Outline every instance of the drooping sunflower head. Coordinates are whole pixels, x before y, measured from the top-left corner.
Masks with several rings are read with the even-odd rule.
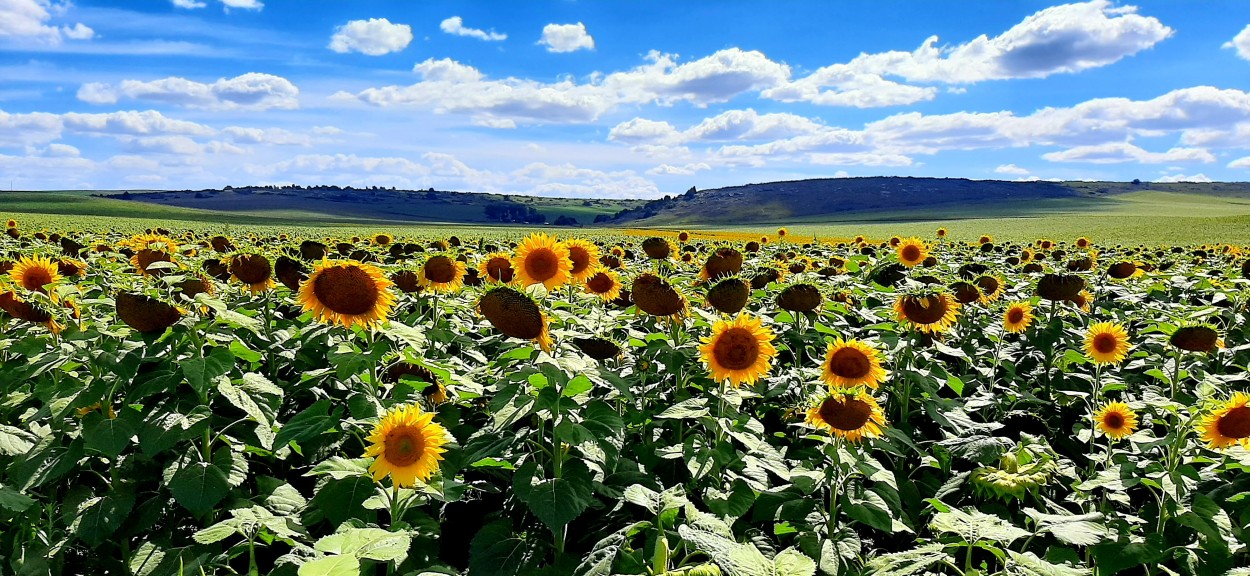
[[[572,267],[570,271],[573,281],[580,283],[584,281],[592,274],[599,263],[600,251],[598,245],[583,239],[571,239],[564,242],[569,252],[569,257],[572,262]]]
[[[57,260],[58,272],[64,276],[76,276],[81,277],[85,275],[89,266],[83,261],[76,258],[61,258]]]
[[[174,255],[179,253],[179,247],[176,241],[166,236],[149,233],[132,237],[126,244],[133,252],[130,262],[141,276],[162,276],[168,271],[161,267],[152,267],[156,263],[166,262],[170,263],[174,262]]]
[[[730,314],[736,314],[744,308],[749,299],[751,291],[750,285],[746,281],[736,277],[729,277],[722,280],[710,288],[705,297],[706,302],[721,313]]]
[[[437,470],[449,439],[447,431],[439,424],[433,421],[434,413],[424,413],[416,404],[395,408],[387,412],[373,428],[366,440],[370,443],[365,452],[365,456],[375,458],[369,469],[375,481],[379,481],[389,474],[397,487],[413,487],[418,480],[425,483]]]
[[[1056,274],[1052,273],[1044,275],[1037,283],[1036,293],[1044,299],[1054,301],[1065,301],[1074,299],[1085,287],[1085,280],[1079,276],[1070,274]]]
[[[865,438],[879,437],[887,424],[882,408],[873,397],[862,390],[847,390],[835,389],[817,400],[808,410],[806,420],[808,424],[851,442],[857,442]]]
[[[400,383],[404,377],[427,384],[421,391],[422,395],[434,406],[440,405],[448,400],[447,390],[445,386],[434,372],[425,366],[401,360],[389,366],[383,375],[382,380],[388,383]]]
[[[1055,456],[1050,450],[1023,441],[1020,446],[1003,454],[1000,458],[997,466],[982,466],[974,470],[969,477],[970,482],[976,492],[985,498],[1007,500],[1024,500],[1029,493],[1049,483],[1053,475],[1058,469]]]
[[[544,350],[550,352],[553,343],[549,334],[547,319],[538,305],[528,296],[514,289],[500,286],[491,290],[480,298],[478,304],[478,311],[484,317],[498,330],[505,335],[516,338],[535,341]]]
[[[1138,416],[1127,404],[1120,402],[1107,402],[1093,416],[1096,429],[1110,438],[1117,440],[1132,435],[1138,425]]]
[[[379,246],[387,246],[391,244],[395,239],[390,235],[385,233],[379,233],[374,235],[371,239],[373,244]],[[355,242],[359,240],[353,241]]]
[[[549,291],[570,281],[573,264],[567,247],[555,238],[542,233],[537,233],[527,237],[518,245],[515,256],[512,260],[512,267],[521,285],[527,287],[536,284],[543,284]]]
[[[642,248],[649,258],[657,260],[663,260],[669,258],[672,254],[674,250],[673,246],[667,239],[659,237],[652,237],[645,239],[642,243]]]
[[[1087,290],[1081,290],[1076,296],[1068,301],[1075,305],[1082,311],[1086,313],[1090,313],[1094,298],[1093,294]]]
[[[32,292],[46,293],[45,286],[59,282],[62,278],[57,264],[48,258],[40,256],[22,256],[9,272],[9,276],[13,283]]]
[[[777,353],[772,343],[773,334],[758,318],[743,314],[733,319],[717,321],[713,326],[712,334],[703,340],[700,350],[702,359],[716,381],[728,380],[735,387],[745,384],[752,385],[769,371],[772,357]]]
[[[978,239],[978,244],[985,244],[994,242],[992,236],[988,235],[981,235]]]
[[[298,300],[305,312],[312,312],[317,320],[350,328],[355,325],[370,328],[385,320],[389,314],[395,299],[390,287],[394,284],[384,276],[381,270],[372,265],[350,260],[333,262],[325,261],[315,266],[314,271],[299,289]]]
[[[1114,279],[1121,280],[1131,278],[1142,275],[1135,262],[1127,261],[1122,261],[1111,265],[1107,270],[1107,275]]]
[[[606,302],[616,299],[620,295],[621,287],[621,283],[618,274],[614,271],[603,266],[599,266],[594,269],[592,274],[585,279],[585,289],[586,293],[593,294]]]
[[[950,295],[931,286],[901,295],[895,300],[894,309],[900,322],[905,322],[924,333],[941,333],[949,329],[954,323],[961,305]]]
[[[685,313],[688,305],[683,295],[666,280],[654,274],[644,273],[634,279],[631,290],[631,297],[638,309],[650,315],[664,317],[677,316]]]
[[[952,284],[950,288],[957,302],[961,304],[968,304],[981,301],[984,297],[979,287],[975,284],[965,281],[959,281]]]
[[[1004,293],[1004,283],[1001,278],[991,275],[984,275],[976,278],[975,283],[980,290],[983,296],[981,302],[987,304],[995,301]]]
[[[811,312],[819,308],[823,300],[823,296],[817,287],[810,284],[803,283],[790,285],[781,291],[776,298],[777,306],[784,310],[802,313]]]
[[[514,277],[514,273],[512,265],[512,255],[504,252],[493,252],[483,257],[478,267],[480,277],[489,282],[508,284],[512,282]]]
[[[600,362],[621,356],[622,350],[620,346],[614,342],[605,338],[595,337],[590,338],[575,338],[571,340],[579,350],[588,356]]]
[[[115,309],[118,316],[123,322],[138,332],[146,334],[152,334],[161,333],[181,319],[182,313],[178,308],[168,303],[144,294],[121,292],[115,296]]]
[[[700,275],[703,280],[711,280],[740,273],[742,269],[744,258],[741,252],[731,246],[720,246],[707,258]]]
[[[1169,340],[1172,345],[1182,350],[1194,352],[1210,352],[1219,348],[1221,343],[1218,332],[1214,326],[1207,324],[1198,324],[1180,327],[1173,333]]]
[[[262,293],[276,286],[273,276],[273,269],[269,259],[260,254],[236,254],[230,259],[229,268],[231,275],[231,280],[244,284],[252,294]]]
[[[458,291],[462,286],[466,271],[466,264],[446,254],[438,254],[428,258],[421,268],[419,274],[419,283],[421,287],[435,292],[450,293]]]
[[[1237,392],[1228,400],[1221,403],[1204,417],[1200,424],[1203,439],[1213,449],[1224,449],[1239,444],[1245,448],[1250,449],[1250,395],[1243,392]]]
[[[928,255],[928,249],[924,242],[917,238],[913,237],[901,241],[897,247],[897,251],[898,261],[905,266],[909,267],[913,267],[922,263]]]
[[[1004,313],[1003,320],[1003,326],[1006,331],[1013,333],[1020,333],[1026,331],[1033,320],[1032,307],[1028,302],[1022,301],[1011,303]]]
[[[1129,339],[1124,327],[1116,323],[1105,322],[1092,325],[1087,332],[1084,345],[1087,355],[1097,364],[1119,363],[1126,357],[1129,349]]]
[[[858,340],[845,340],[838,338],[835,342],[829,345],[822,368],[821,379],[831,387],[849,388],[863,385],[875,389],[888,377],[888,372],[882,368],[880,353],[876,348],[866,342]]]

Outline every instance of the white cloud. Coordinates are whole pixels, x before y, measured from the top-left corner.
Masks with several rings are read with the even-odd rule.
[[[126,139],[126,149],[131,152],[149,154],[147,153],[185,155],[198,155],[204,152],[202,145],[185,136],[155,136],[130,139]]]
[[[662,164],[646,171],[647,174],[656,175],[679,176],[690,176],[700,171],[711,170],[711,165],[701,162],[699,163],[686,164],[682,166],[674,166],[667,164]]]
[[[248,73],[232,78],[222,78],[211,84],[207,84],[178,77],[172,77],[151,81],[125,80],[118,86],[96,83],[88,83],[81,86],[77,95],[80,100],[94,104],[112,104],[123,98],[146,100],[193,108],[263,110],[276,108],[293,109],[299,106],[299,89],[287,79],[269,74],[257,73]]]
[[[311,139],[307,136],[294,133],[284,129],[230,126],[221,130],[221,133],[230,138],[233,142],[251,144],[295,145],[306,146],[311,145]]]
[[[405,24],[394,24],[385,18],[374,18],[367,20],[354,20],[336,28],[327,48],[339,53],[356,52],[372,56],[378,56],[402,50],[408,46],[413,38],[411,27]]]
[[[993,171],[998,174],[1019,175],[1027,175],[1030,173],[1027,169],[1019,167],[1014,164],[1006,164],[997,166]]]
[[[48,157],[70,158],[82,156],[78,148],[68,144],[52,143],[46,149],[42,151],[41,155]]]
[[[595,46],[593,38],[587,33],[587,29],[583,23],[579,22],[575,24],[547,24],[543,29],[541,38],[537,44],[546,45],[548,52],[563,53],[571,52],[583,49],[593,50]]]
[[[893,77],[916,83],[968,84],[989,80],[1020,78],[1041,78],[1060,73],[1071,73],[1107,65],[1151,47],[1171,35],[1173,31],[1155,18],[1138,15],[1134,6],[1113,7],[1108,0],[1093,0],[1089,2],[1054,6],[1041,10],[994,38],[983,35],[954,47],[939,46],[937,36],[930,36],[913,52],[895,51],[861,55],[846,63],[839,63],[821,68],[807,76],[763,92],[765,97],[787,102],[802,101],[824,105],[867,107],[902,105],[933,99],[937,88],[914,86],[887,79]]]
[[[1199,148],[1173,148],[1161,153],[1150,152],[1127,142],[1114,142],[1099,145],[1081,146],[1061,151],[1043,154],[1042,158],[1054,162],[1081,162],[1097,164],[1107,164],[1131,162],[1156,164],[1161,163],[1195,161],[1207,163],[1215,161],[1215,157],[1207,150]]]
[[[261,10],[263,7],[263,3],[258,0],[220,0],[227,12],[229,8],[233,8],[253,10]]]
[[[1235,50],[1240,58],[1250,61],[1250,25],[1248,25],[1243,29],[1230,41],[1223,44],[1222,48],[1230,48]]]
[[[194,0],[171,0],[172,4],[177,8],[190,9],[196,9],[203,8],[207,5],[205,2]]]
[[[459,16],[453,16],[443,20],[440,24],[440,28],[443,32],[454,35],[474,38],[485,41],[502,41],[506,39],[508,35],[495,32],[493,29],[488,32],[483,30],[466,27],[463,24],[463,19]]]
[[[1250,168],[1250,156],[1246,156],[1232,161],[1227,164],[1226,167],[1231,168]]]
[[[514,120],[507,118],[496,118],[488,116],[479,116],[473,118],[471,122],[475,125],[485,127],[499,129],[514,129],[518,127]]]
[[[866,152],[858,153],[814,153],[809,155],[808,160],[811,164],[844,166],[851,165],[876,166],[885,166],[892,167],[913,165],[913,160],[909,157],[897,154]]]
[[[0,38],[8,37],[21,39],[51,46],[60,45],[64,37],[76,40],[85,40],[94,37],[94,31],[80,22],[70,26],[57,27],[46,24],[53,18],[54,13],[58,15],[69,9],[70,3],[54,0],[0,0]]]
[[[1187,182],[1208,183],[1213,181],[1211,178],[1202,173],[1198,173],[1193,175],[1176,174],[1172,175],[1167,175],[1155,180],[1155,182],[1166,183]]]
[[[665,105],[680,101],[686,101],[702,107],[710,103],[724,102],[742,93],[775,86],[787,80],[791,74],[789,66],[771,60],[761,52],[729,48],[700,59],[679,65],[674,55],[652,51],[645,57],[649,63],[625,72],[612,73],[603,78],[602,85],[621,103],[641,103],[658,102]]]
[[[207,126],[188,121],[169,118],[156,111],[122,111],[107,113],[68,113],[61,115],[60,120],[65,130],[84,134],[144,136],[166,134],[175,134],[199,136],[213,135],[216,131]]]

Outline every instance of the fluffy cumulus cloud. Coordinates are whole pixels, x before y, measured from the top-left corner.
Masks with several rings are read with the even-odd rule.
[[[1097,145],[1081,146],[1061,151],[1043,154],[1041,158],[1054,162],[1081,162],[1097,164],[1108,164],[1132,162],[1148,164],[1183,162],[1215,162],[1215,157],[1206,149],[1176,147],[1163,152],[1150,152],[1128,142],[1115,142]]]
[[[727,101],[742,93],[777,84],[789,76],[789,67],[772,61],[759,52],[730,48],[694,61],[678,63],[675,56],[653,52],[648,55],[646,64],[626,71],[594,76],[582,84],[568,78],[550,83],[518,78],[491,79],[474,67],[449,59],[428,59],[413,67],[422,80],[409,86],[389,86],[367,89],[356,94],[338,93],[336,99],[356,99],[375,106],[407,105],[428,108],[438,113],[466,114],[475,124],[511,128],[518,124],[563,123],[587,123],[620,106],[653,103],[668,105],[683,101],[700,106]]]
[[[1211,178],[1202,173],[1192,174],[1194,175],[1175,174],[1162,176],[1154,182],[1166,183],[1185,182],[1190,182],[1205,183],[1214,181]]]
[[[506,40],[507,34],[498,33],[493,30],[487,31],[472,28],[464,26],[463,19],[459,16],[453,16],[443,20],[440,24],[440,28],[443,32],[454,35],[474,38],[485,41],[501,41]]]
[[[259,73],[248,73],[232,78],[223,78],[209,84],[178,77],[172,77],[151,81],[126,80],[115,86],[102,83],[88,83],[81,86],[77,94],[79,100],[94,104],[113,104],[124,98],[156,102],[185,107],[211,109],[242,109],[246,110],[293,109],[299,106],[299,89],[287,79],[274,75]]]
[[[259,10],[263,9],[263,3],[258,0],[219,0],[223,8],[227,13],[231,9]],[[199,9],[207,6],[206,1],[198,0],[170,0],[175,7],[185,9]]]
[[[585,49],[593,50],[595,46],[594,41],[583,23],[579,22],[575,24],[548,24],[544,27],[538,44],[545,46],[549,52],[560,53],[567,53]]]
[[[1227,168],[1250,168],[1250,156],[1247,156],[1233,160],[1227,164]]]
[[[407,47],[413,39],[412,28],[406,24],[391,23],[387,18],[374,18],[367,20],[354,20],[337,27],[328,46],[332,50],[339,53],[356,52],[372,56],[378,56],[400,51]]]
[[[47,23],[67,11],[71,3],[51,0],[0,0],[0,38],[10,38],[49,45],[60,45],[65,38],[73,40],[87,40],[94,37],[94,31],[89,27],[81,23],[58,26]]]
[[[1023,176],[1030,174],[1029,170],[1020,167],[1013,164],[998,165],[994,170],[995,173],[1000,174]]]
[[[1240,58],[1250,61],[1250,25],[1247,25],[1231,40],[1223,45],[1224,48],[1234,49]]]
[[[691,176],[701,171],[711,170],[711,166],[705,162],[687,164],[680,166],[674,166],[667,164],[662,164],[646,171],[646,174],[666,176]]]
[[[1115,7],[1107,0],[1094,0],[1089,2],[1054,6],[1037,12],[993,39],[985,35],[955,46],[941,46],[936,36],[928,38],[914,52],[894,51],[861,55],[848,62],[822,67],[809,75],[763,92],[765,97],[787,102],[801,101],[824,105],[867,107],[902,105],[933,99],[937,88],[912,85],[918,83],[967,84],[990,80],[1021,78],[1041,78],[1060,73],[1071,73],[1111,64],[1153,46],[1171,35],[1173,31],[1156,18],[1138,15],[1134,6]]]

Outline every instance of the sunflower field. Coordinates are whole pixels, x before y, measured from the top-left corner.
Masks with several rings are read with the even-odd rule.
[[[0,574],[526,575],[758,576],[980,574],[1045,576],[1250,574],[1250,380],[1250,264],[1240,246],[1121,246],[1079,238],[1021,243],[973,237],[814,239],[786,231],[738,239],[681,232],[561,234],[502,229],[478,237],[222,233],[200,230],[29,230],[9,219],[0,251]]]

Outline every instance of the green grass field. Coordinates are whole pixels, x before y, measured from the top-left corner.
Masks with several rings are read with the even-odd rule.
[[[954,239],[970,239],[985,233],[1000,239],[1026,241],[1038,238],[1069,239],[1084,235],[1105,242],[1132,244],[1190,244],[1222,242],[1250,245],[1250,199],[1234,196],[1143,191],[1106,197],[1045,200],[1018,206],[983,206],[927,212],[917,211],[861,213],[834,221],[795,219],[741,227],[718,227],[714,229],[748,233],[773,234],[777,226],[787,226],[796,237],[843,238],[861,234],[876,238],[898,235],[931,237],[937,227],[947,227]],[[403,222],[293,210],[268,210],[256,212],[222,212],[91,197],[90,192],[68,191],[64,192],[0,192],[0,216],[18,218],[26,229],[79,227],[141,229],[154,226],[230,232],[257,230],[279,230],[302,235],[330,235],[379,231],[411,236],[452,233],[483,235],[520,233],[530,227],[448,222]],[[599,211],[566,202],[560,209],[586,223]],[[578,229],[549,227],[553,230],[578,230],[581,235],[611,233],[611,229],[588,226]],[[693,221],[662,228],[713,229]]]

